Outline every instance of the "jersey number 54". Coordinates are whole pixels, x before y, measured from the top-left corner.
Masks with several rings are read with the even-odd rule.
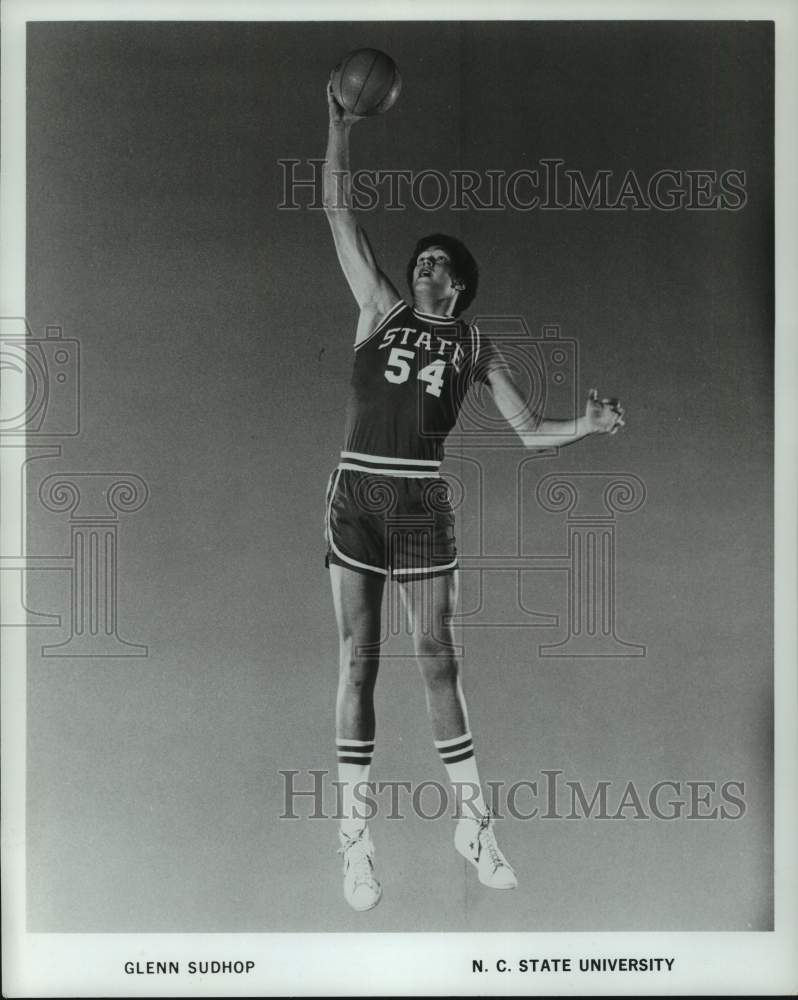
[[[387,381],[396,384],[404,383],[410,378],[411,372],[410,361],[417,356],[414,351],[393,347],[390,353],[384,375]],[[440,358],[435,360],[416,372],[416,379],[427,383],[425,391],[437,397],[441,397],[444,381],[445,361]]]

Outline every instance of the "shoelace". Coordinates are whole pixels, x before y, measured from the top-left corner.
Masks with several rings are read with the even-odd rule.
[[[503,867],[505,863],[502,857],[495,839],[495,835],[492,830],[486,830],[481,839],[482,846],[486,848],[493,867],[494,873],[499,867]]]
[[[477,839],[480,849],[486,849],[493,867],[494,872],[500,867],[505,866],[505,862],[498,847],[495,837],[495,833],[490,825],[491,821],[491,813],[488,811],[481,819],[477,835]]]
[[[348,841],[338,849],[338,853],[344,856],[347,866],[353,873],[353,882],[355,886],[362,884],[370,884],[373,880],[373,865],[367,846],[363,841],[365,827],[352,836],[344,834]]]

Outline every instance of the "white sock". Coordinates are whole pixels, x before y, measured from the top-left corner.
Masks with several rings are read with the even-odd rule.
[[[341,813],[340,828],[344,833],[353,834],[366,825],[364,812],[366,805],[355,797],[355,789],[360,783],[367,782],[374,749],[374,740],[366,741],[337,738],[336,743],[338,779],[341,784]]]
[[[444,740],[435,740],[435,745],[444,764],[454,792],[458,818],[470,818],[478,821],[486,813],[487,809],[484,799],[475,758],[471,733],[467,731],[460,736]]]

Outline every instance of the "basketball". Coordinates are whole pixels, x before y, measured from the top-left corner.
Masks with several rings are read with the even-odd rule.
[[[378,49],[364,48],[352,51],[336,66],[331,75],[332,88],[335,99],[346,111],[358,116],[369,116],[384,113],[394,104],[400,93],[402,82],[398,68],[390,56]]]

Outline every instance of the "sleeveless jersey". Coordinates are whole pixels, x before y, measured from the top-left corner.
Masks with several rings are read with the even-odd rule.
[[[484,365],[479,363],[482,344],[478,329],[457,319],[423,314],[400,299],[368,338],[356,346],[348,401],[342,467],[384,473],[394,470],[395,475],[435,475],[444,456],[444,440],[456,422],[463,400],[473,380],[483,377]]]

